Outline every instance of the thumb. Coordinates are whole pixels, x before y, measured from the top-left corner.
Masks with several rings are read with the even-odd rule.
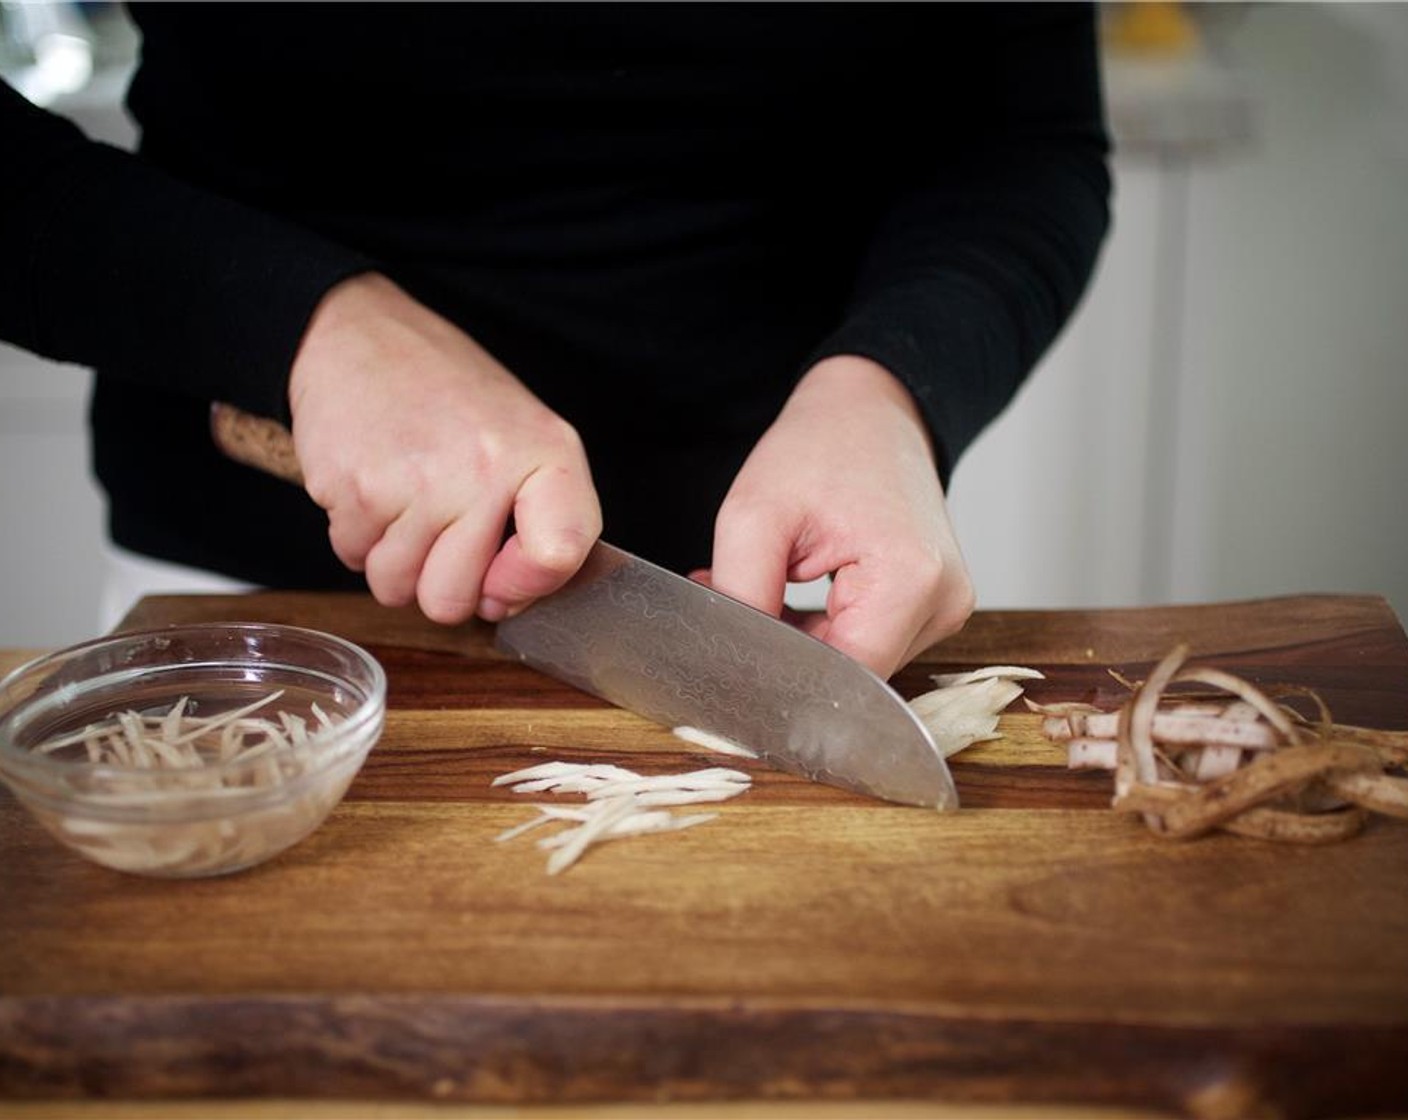
[[[481,616],[492,622],[559,588],[580,568],[601,529],[601,510],[588,471],[582,470],[541,470],[529,477],[516,495],[514,510],[515,533],[506,540],[486,571],[482,589]]]

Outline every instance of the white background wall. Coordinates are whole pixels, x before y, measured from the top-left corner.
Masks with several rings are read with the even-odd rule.
[[[1408,486],[1408,5],[1294,4],[1249,7],[1224,29],[1223,48],[1238,67],[1258,109],[1251,147],[1188,161],[1117,157],[1116,231],[1082,312],[1016,403],[959,465],[953,485],[955,516],[984,606],[1096,605],[1237,598],[1305,591],[1382,593],[1408,620],[1408,524],[1403,493]],[[1180,242],[1186,249],[1184,282],[1173,292],[1156,282]],[[1186,206],[1186,237],[1167,216]],[[1172,336],[1160,339],[1157,324],[1172,317]]]
[[[1083,309],[1018,400],[960,463],[952,488],[954,515],[984,606],[1114,605],[1237,598],[1305,591],[1382,593],[1408,619],[1408,523],[1401,494],[1408,484],[1408,5],[1294,4],[1240,9],[1219,40],[1259,107],[1251,146],[1193,160],[1123,152],[1116,159],[1115,231]],[[87,375],[0,348],[0,646],[54,645],[90,637],[97,629],[102,503],[88,476],[83,420]],[[99,107],[86,114],[91,127],[120,129],[120,117]]]
[[[1175,567],[1173,593],[1187,598],[1204,593],[1243,595],[1306,588],[1373,591],[1388,594],[1402,618],[1408,618],[1408,219],[1408,5],[1347,5],[1253,12],[1238,40],[1266,93],[1263,140],[1254,156],[1196,178],[1191,197],[1190,279],[1184,360],[1198,414],[1208,417],[1210,431],[1200,439],[1208,463],[1175,512],[1177,525],[1198,528],[1198,553]]]

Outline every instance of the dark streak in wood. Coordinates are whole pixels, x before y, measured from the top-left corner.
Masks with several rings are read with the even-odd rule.
[[[505,1103],[820,1098],[830,1099],[940,1097],[951,1101],[1007,1102],[1017,1082],[1044,1101],[1160,1108],[1195,1116],[1277,1116],[1296,1120],[1330,1116],[1387,1114],[1408,1107],[1408,1083],[1400,1076],[1408,1050],[1408,1027],[1274,1029],[1248,1024],[1233,1035],[1206,1027],[947,1018],[936,1012],[858,1008],[776,1009],[736,1002],[638,1004],[544,999],[533,1005],[464,998],[308,998],[190,1000],[179,998],[134,1000],[118,1008],[98,998],[34,999],[0,1006],[0,1093],[10,1097],[184,1097],[221,1085],[221,1096],[415,1098]]]

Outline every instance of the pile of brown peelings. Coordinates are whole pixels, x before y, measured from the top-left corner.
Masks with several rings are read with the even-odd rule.
[[[1408,819],[1408,732],[1375,730],[1335,723],[1325,703],[1311,690],[1293,685],[1263,690],[1220,668],[1188,666],[1189,647],[1180,644],[1141,682],[1122,681],[1133,692],[1127,704],[1112,713],[1086,704],[1027,704],[1045,716],[1044,734],[1066,745],[1070,767],[1113,769],[1115,778],[1114,809],[1141,815],[1151,830],[1170,839],[1188,839],[1219,830],[1276,841],[1324,844],[1357,835],[1371,812]],[[1286,703],[1297,696],[1317,713],[1308,717]]]

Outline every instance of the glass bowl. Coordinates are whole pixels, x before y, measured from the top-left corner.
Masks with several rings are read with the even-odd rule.
[[[341,798],[383,729],[387,680],[379,662],[358,646],[326,633],[291,626],[236,623],[174,626],[101,638],[31,661],[0,680],[0,778],[54,838],[103,866],[147,876],[178,878],[220,875],[251,867],[287,849],[317,828]]]

